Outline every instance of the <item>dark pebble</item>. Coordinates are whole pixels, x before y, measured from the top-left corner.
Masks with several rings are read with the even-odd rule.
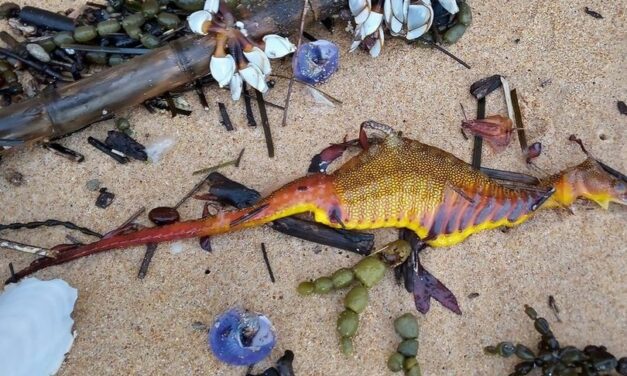
[[[116,196],[112,193],[107,191],[107,188],[100,188],[100,193],[96,201],[95,205],[100,208],[104,209],[111,205],[115,197]]]
[[[622,115],[627,115],[627,104],[623,101],[617,101],[617,107],[619,111]]]

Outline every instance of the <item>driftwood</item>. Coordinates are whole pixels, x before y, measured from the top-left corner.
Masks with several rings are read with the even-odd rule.
[[[105,70],[90,77],[45,92],[38,96],[0,110],[0,146],[13,146],[30,141],[54,139],[81,129],[90,124],[108,118],[113,114],[141,103],[148,99],[162,94],[209,74],[209,61],[215,46],[213,35],[183,37],[149,53],[135,58],[128,62]],[[270,33],[279,33],[285,35],[294,35],[300,25],[303,3],[291,0],[254,0],[242,2],[233,10],[237,17],[244,22],[251,38],[256,39]],[[324,19],[338,13],[340,9],[347,6],[346,1],[326,0],[312,0],[307,22]]]

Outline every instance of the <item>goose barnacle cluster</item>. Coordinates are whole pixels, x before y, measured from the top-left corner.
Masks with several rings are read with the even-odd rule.
[[[409,40],[417,39],[430,29],[433,22],[434,16],[431,0],[349,0],[349,7],[356,23],[355,34],[355,39],[351,47],[351,52],[361,45],[374,57],[379,55],[384,44],[384,32],[386,27],[393,36],[403,36]],[[445,10],[451,14],[456,14],[459,10],[456,0],[434,0],[439,2]]]
[[[268,88],[266,79],[272,71],[269,60],[283,57],[295,51],[296,47],[286,38],[272,34],[264,36],[262,41],[255,42],[249,38],[243,23],[236,20],[226,4],[219,0],[206,0],[203,10],[196,11],[189,16],[187,21],[191,30],[196,33],[204,35],[211,33],[216,34],[216,47],[210,62],[210,72],[221,88],[229,86],[233,100],[238,100],[241,95],[243,81],[263,93],[267,92]]]

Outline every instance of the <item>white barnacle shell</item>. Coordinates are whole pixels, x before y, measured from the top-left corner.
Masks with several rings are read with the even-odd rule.
[[[383,14],[376,12],[370,12],[369,16],[364,22],[361,29],[361,37],[363,40],[367,36],[376,32],[380,25],[383,19]]]
[[[187,19],[188,24],[192,32],[199,34],[205,35],[206,34],[203,30],[203,26],[205,22],[212,20],[212,16],[210,12],[205,10],[199,10],[189,15]]]
[[[27,278],[18,283],[7,285],[0,297],[0,375],[26,376],[35,375],[54,375],[60,367],[66,354],[72,346],[74,339],[72,328],[74,322],[71,316],[77,296],[77,290],[68,285],[65,281],[58,279],[47,281],[42,281],[35,278]]]
[[[220,87],[224,87],[229,84],[234,73],[235,73],[236,67],[235,61],[233,57],[229,54],[225,55],[227,56],[222,57],[212,56],[210,62],[210,71],[212,76],[218,83]]]
[[[430,28],[433,21],[433,10],[429,1],[421,1],[421,4],[413,4],[409,5],[407,15],[407,29],[408,29],[406,37],[409,41],[417,38],[424,34]]]
[[[349,0],[349,7],[351,11],[352,15],[356,17],[358,14],[362,13],[364,9],[369,9],[371,5],[371,1],[369,0]]]
[[[249,63],[247,67],[243,69],[239,70],[239,74],[244,81],[251,86],[260,92],[265,93],[268,91],[268,87],[266,83],[264,74],[255,64]]]
[[[219,0],[206,0],[204,6],[204,10],[205,10],[213,14],[217,13],[219,8]]]
[[[267,55],[264,51],[257,47],[253,47],[251,51],[247,52],[245,51],[243,52],[246,58],[249,62],[255,66],[267,77],[271,72],[271,65]]]
[[[239,73],[235,73],[232,77],[229,86],[231,94],[232,100],[236,101],[240,98],[242,91],[243,82],[241,77]]]
[[[456,0],[438,0],[439,2],[442,6],[447,11],[452,14],[455,14],[459,12],[459,9]]]
[[[275,59],[283,57],[287,55],[296,51],[296,46],[290,42],[288,38],[273,34],[262,37],[265,44],[264,51],[268,58]]]

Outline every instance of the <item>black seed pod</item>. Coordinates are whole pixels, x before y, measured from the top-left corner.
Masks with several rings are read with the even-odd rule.
[[[535,356],[535,355],[532,350],[531,350],[527,347],[521,344],[517,344],[516,347],[515,353],[517,357],[523,360],[530,361],[534,360]]]
[[[541,317],[537,319],[536,319],[534,323],[534,326],[537,331],[542,335],[547,335],[551,333],[550,327],[546,319],[545,319]]]
[[[533,361],[525,361],[527,362],[522,362],[516,365],[515,368],[515,375],[519,375],[521,376],[529,374],[533,369],[534,369],[535,365]]]
[[[499,355],[503,357],[509,357],[514,354],[516,350],[514,345],[510,342],[499,342],[501,343],[497,344],[496,349]]]

